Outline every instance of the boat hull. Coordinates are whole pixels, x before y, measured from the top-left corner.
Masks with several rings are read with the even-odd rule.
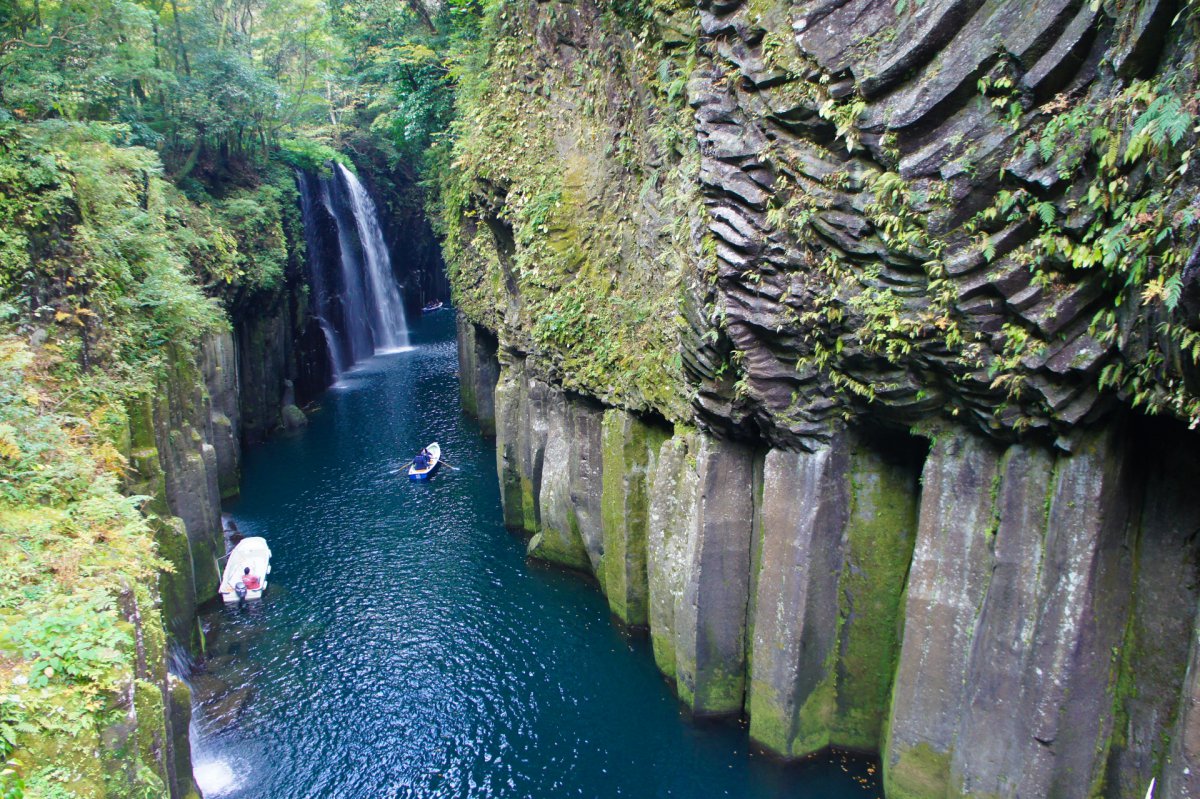
[[[264,538],[259,537],[244,538],[230,553],[219,588],[219,595],[226,604],[237,604],[241,602],[261,599],[268,585],[268,576],[271,570],[270,563],[271,552]],[[250,568],[252,574],[260,578],[260,586],[255,589],[245,589],[243,593],[237,589],[246,566]]]

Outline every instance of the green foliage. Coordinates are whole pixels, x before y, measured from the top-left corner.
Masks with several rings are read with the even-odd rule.
[[[225,229],[229,230],[236,242],[235,270],[227,282],[236,283],[244,292],[273,291],[281,288],[287,259],[287,248],[282,222],[282,197],[279,189],[268,183],[251,190],[241,190],[221,200],[217,206],[217,214]]]
[[[126,659],[121,650],[131,645],[131,635],[123,626],[112,624],[113,597],[102,593],[86,597],[55,598],[52,604],[34,616],[26,616],[0,632],[0,646],[18,654],[31,664],[28,685],[34,689],[47,687],[56,679],[81,684],[100,684],[113,670],[122,666]]]
[[[280,157],[282,161],[292,167],[316,174],[328,176],[331,172],[331,163],[339,163],[349,168],[353,167],[348,157],[325,144],[311,139],[304,138],[294,139],[289,138],[280,140],[279,145]]]
[[[1182,376],[1200,365],[1200,335],[1193,320],[1181,318],[1182,270],[1198,229],[1189,173],[1198,131],[1195,110],[1198,98],[1187,72],[1182,70],[1151,81],[1137,80],[1103,101],[1086,101],[1070,106],[1060,100],[1050,104],[1039,124],[1024,132],[1020,149],[1025,157],[1054,170],[1064,180],[1083,174],[1083,192],[1070,198],[1039,199],[1023,188],[1000,192],[995,202],[976,217],[978,226],[985,229],[998,223],[1032,223],[1036,230],[1032,243],[1008,255],[1031,271],[1034,283],[1049,292],[1062,292],[1087,273],[1100,273],[1109,298],[1093,314],[1091,334],[1100,342],[1120,347],[1122,356],[1099,371],[1098,387],[1116,390],[1134,405],[1152,413],[1169,412],[1195,424],[1200,421],[1200,397]],[[1020,386],[1020,363],[1046,346],[1046,342],[1013,324],[1005,327],[1004,354],[992,370],[998,385]],[[1125,346],[1136,339],[1146,342],[1144,346]]]
[[[161,343],[194,341],[223,324],[221,314],[189,278],[188,246],[192,232],[180,223],[179,204],[186,202],[158,177],[159,165],[153,154],[141,148],[114,145],[126,129],[93,123],[50,122],[0,125],[0,215],[6,221],[3,248],[12,256],[0,263],[0,300],[23,309],[26,321],[52,326],[61,333],[60,347],[74,356],[62,366],[85,374],[98,366],[137,382],[149,380],[161,357]],[[230,253],[217,254],[216,263],[228,262]],[[23,166],[36,163],[35,171]]]
[[[49,773],[36,753],[48,746],[66,756],[75,740],[83,749],[78,762],[95,762],[96,754],[87,748],[119,712],[112,698],[133,679],[133,628],[120,606],[117,595],[150,583],[165,564],[157,558],[149,525],[139,509],[142,498],[121,495],[125,461],[112,444],[113,425],[125,419],[122,406],[99,402],[94,392],[71,393],[55,376],[55,346],[47,344],[37,356],[17,338],[0,336],[0,754],[11,763],[0,779],[0,795],[19,796],[24,782],[39,795],[65,788],[75,773]]]

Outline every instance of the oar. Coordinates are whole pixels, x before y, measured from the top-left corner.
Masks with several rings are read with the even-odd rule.
[[[402,471],[413,463],[413,460],[410,460],[402,464],[398,467],[390,471],[391,475]]]
[[[447,467],[455,471],[460,471],[459,468],[452,465],[447,461],[443,458],[439,462]]]

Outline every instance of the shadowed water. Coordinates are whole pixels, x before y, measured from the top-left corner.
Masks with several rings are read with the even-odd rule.
[[[244,534],[266,536],[274,552],[270,587],[263,603],[206,613],[210,660],[192,679],[198,703],[193,724],[193,750],[198,780],[208,799],[232,797],[809,797],[859,799],[880,795],[867,763],[836,755],[786,769],[750,752],[744,731],[735,725],[694,725],[683,720],[670,690],[654,667],[647,642],[627,639],[610,621],[605,601],[595,587],[577,576],[525,563],[523,542],[503,529],[492,445],[459,410],[452,314],[444,312],[419,320],[410,333],[415,350],[376,357],[343,377],[342,386],[327,393],[305,432],[247,452],[241,500],[228,507]],[[429,484],[413,484],[392,472],[431,439],[440,441],[447,459],[462,471],[441,470]]]

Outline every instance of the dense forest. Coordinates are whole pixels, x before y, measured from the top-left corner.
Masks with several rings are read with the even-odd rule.
[[[171,567],[154,547],[155,503],[135,489],[131,463],[131,411],[162,391],[167,376],[191,361],[204,336],[227,328],[280,291],[290,265],[303,258],[294,169],[326,170],[330,161],[369,161],[409,175],[436,161],[451,110],[455,65],[447,55],[481,12],[471,4],[435,9],[367,0],[328,7],[320,0],[64,0],[5,0],[0,7],[0,521],[0,761],[0,796],[93,795],[114,770],[94,764],[98,736],[144,703],[134,669],[164,646],[128,620],[157,606],[157,574]],[[131,751],[119,758],[129,795],[160,795],[165,789],[154,769]]]

